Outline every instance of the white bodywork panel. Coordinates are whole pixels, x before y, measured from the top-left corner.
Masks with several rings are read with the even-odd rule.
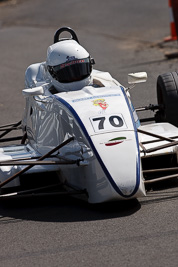
[[[159,135],[167,138],[176,137],[175,141],[178,140],[178,128],[169,123],[153,123],[155,124],[150,124],[142,126],[139,127],[139,129],[146,131],[149,133],[151,133]],[[146,149],[148,149],[160,146],[169,143],[166,141],[161,141],[155,142],[159,139],[158,138],[147,135],[140,133],[139,134],[139,140],[140,142],[155,141],[154,143],[149,143],[145,145],[144,145]],[[152,156],[153,154],[153,156],[161,154],[170,153],[176,153],[177,155],[178,146],[172,146],[160,150],[158,151],[153,152],[148,155]]]

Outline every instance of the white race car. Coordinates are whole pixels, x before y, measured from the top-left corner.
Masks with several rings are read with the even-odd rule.
[[[130,88],[125,88],[107,72],[92,70],[93,83],[77,91],[57,92],[46,77],[46,64],[44,62],[31,65],[27,70],[25,79],[26,87],[22,92],[27,101],[22,121],[8,125],[1,126],[0,142],[8,142],[21,139],[21,144],[10,145],[0,147],[0,179],[1,197],[6,197],[32,193],[51,194],[84,194],[89,203],[99,203],[109,201],[136,198],[146,195],[145,185],[167,179],[178,177],[178,119],[177,94],[178,82],[177,73],[168,73],[159,76],[157,85],[158,105],[149,105],[148,107],[134,108],[130,99],[129,89],[139,82],[145,82],[147,77],[145,72],[128,74],[128,81]],[[54,39],[55,43],[66,40],[59,38],[60,34],[67,30],[71,35],[71,39],[79,42],[75,32],[70,28],[62,27],[56,33]],[[157,111],[155,117],[139,120],[136,113],[143,110]],[[7,133],[20,128],[23,133],[20,137],[3,138]],[[157,123],[149,123],[154,119]]]

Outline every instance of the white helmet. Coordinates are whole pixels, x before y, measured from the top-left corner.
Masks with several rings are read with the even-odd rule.
[[[47,57],[46,64],[50,79],[55,88],[59,91],[67,91],[80,90],[85,86],[90,84],[91,78],[92,64],[94,64],[94,60],[90,58],[89,54],[78,42],[72,39],[64,39],[57,42],[50,46],[47,51]]]

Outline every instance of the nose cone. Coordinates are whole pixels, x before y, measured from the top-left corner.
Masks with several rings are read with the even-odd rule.
[[[100,157],[100,163],[107,178],[116,191],[123,197],[128,198],[136,195],[139,190],[141,182],[140,167],[140,160],[137,140],[135,136],[135,131],[126,131],[124,132],[108,133],[100,135],[96,135],[91,138],[96,147],[98,154],[99,159]]]

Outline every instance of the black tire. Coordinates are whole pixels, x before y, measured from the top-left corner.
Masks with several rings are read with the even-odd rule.
[[[155,116],[156,122],[168,122],[178,127],[178,73],[176,72],[172,72],[170,73],[166,73],[158,76],[157,83],[157,99],[160,109]]]

